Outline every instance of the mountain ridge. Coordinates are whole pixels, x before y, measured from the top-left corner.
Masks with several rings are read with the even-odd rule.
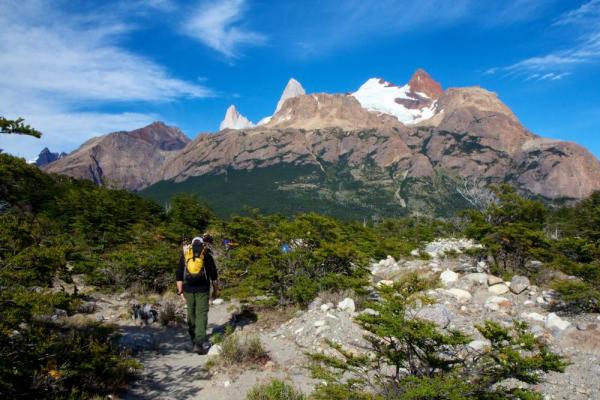
[[[228,171],[256,171],[283,165],[314,168],[325,177],[316,181],[303,171],[274,191],[294,190],[343,202],[354,195],[368,204],[370,198],[380,196],[378,203],[389,202],[382,209],[397,207],[405,212],[430,212],[426,206],[428,195],[451,202],[450,196],[458,195],[452,186],[465,181],[485,184],[510,183],[524,193],[552,200],[578,200],[600,189],[600,161],[578,144],[545,139],[530,132],[496,94],[479,87],[451,88],[444,89],[423,70],[417,70],[406,85],[398,86],[378,78],[368,79],[371,103],[366,104],[365,90],[349,94],[298,94],[300,84],[292,78],[283,93],[276,112],[268,120],[252,127],[234,128],[203,134],[153,161],[152,173],[123,187],[138,191],[161,181],[171,182],[175,186],[193,177],[227,175]],[[71,154],[52,168],[53,172],[72,173],[69,169]],[[344,195],[336,200],[335,186]],[[293,90],[287,91],[291,81]],[[286,170],[286,177],[294,173]],[[121,156],[127,159],[127,150]],[[376,93],[383,93],[379,100]]]

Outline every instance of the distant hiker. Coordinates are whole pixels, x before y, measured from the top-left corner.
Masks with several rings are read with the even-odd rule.
[[[212,281],[213,293],[213,298],[217,298],[219,292],[217,268],[210,249],[213,239],[210,235],[206,234],[202,237],[195,237],[190,245],[184,245],[176,275],[178,294],[184,298],[187,303],[187,311],[188,329],[193,345],[193,351],[202,354],[206,354],[210,346],[208,342],[206,333],[209,307],[209,294]]]

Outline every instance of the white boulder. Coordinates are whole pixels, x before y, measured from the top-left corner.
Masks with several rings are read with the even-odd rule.
[[[211,346],[207,354],[209,356],[217,356],[221,354],[222,349],[221,345],[217,344],[216,344],[212,346]]]
[[[557,315],[554,313],[549,313],[546,319],[545,326],[545,327],[550,330],[557,330],[561,331],[564,330],[570,326],[571,324],[570,322],[562,319]]]
[[[345,299],[338,303],[337,308],[342,311],[351,312],[349,313],[355,312],[355,304],[353,299],[349,298],[345,298]]]
[[[470,301],[472,297],[471,293],[465,290],[456,288],[452,288],[445,291],[445,293],[454,297],[460,301]]]
[[[512,302],[508,299],[504,297],[500,296],[493,296],[488,298],[484,304],[484,307],[489,310],[494,311],[507,310],[512,307]]]
[[[487,283],[488,275],[489,274],[483,273],[471,273],[464,275],[462,279],[464,280],[472,283],[485,284]]]
[[[520,294],[530,287],[530,282],[528,278],[524,276],[521,276],[517,275],[512,278],[510,285],[510,289],[513,293],[518,294]]]
[[[491,342],[488,340],[474,340],[469,343],[466,345],[470,348],[477,351],[481,351],[488,348],[491,348]]]
[[[458,280],[459,276],[457,273],[452,271],[448,269],[445,270],[445,271],[440,274],[440,278],[444,286],[448,286],[452,283],[456,282]]]
[[[528,319],[539,322],[545,322],[546,320],[546,316],[540,314],[535,312],[530,312],[532,313],[522,313],[521,316],[523,318]]]
[[[502,278],[492,275],[488,275],[487,282],[489,286],[491,286],[503,283],[504,282]]]
[[[501,284],[497,284],[489,287],[488,290],[491,293],[495,295],[499,295],[507,293],[510,290],[508,286],[503,283]]]

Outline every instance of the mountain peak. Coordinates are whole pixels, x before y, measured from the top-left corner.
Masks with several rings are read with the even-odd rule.
[[[225,116],[223,120],[220,125],[220,130],[227,129],[244,129],[253,127],[254,125],[252,122],[238,112],[235,105],[230,105],[226,112]]]
[[[281,96],[276,108],[275,113],[277,113],[281,108],[286,100],[297,96],[306,94],[305,90],[299,82],[295,78],[290,78]]]
[[[45,147],[39,154],[37,158],[33,163],[39,167],[42,166],[49,164],[66,156],[67,154],[63,152],[61,153],[56,152],[56,153],[51,152],[48,148],[49,147]]]
[[[424,94],[427,98],[435,99],[439,97],[443,92],[441,85],[437,82],[433,80],[429,74],[423,69],[420,68],[415,71],[407,85],[410,87],[411,91],[417,94]]]

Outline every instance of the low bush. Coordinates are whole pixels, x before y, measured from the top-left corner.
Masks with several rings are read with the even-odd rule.
[[[551,352],[547,345],[528,331],[526,324],[517,322],[510,328],[490,321],[476,327],[490,344],[488,348],[481,350],[470,350],[467,344],[473,339],[457,330],[440,331],[433,322],[413,318],[407,311],[416,305],[432,302],[421,293],[434,284],[415,275],[411,275],[389,287],[382,287],[379,291],[382,301],[369,304],[378,314],[364,314],[355,318],[359,325],[368,332],[366,338],[370,345],[370,354],[358,355],[347,351],[339,344],[331,342],[330,346],[337,351],[338,357],[311,353],[313,377],[326,382],[317,386],[313,396],[317,400],[346,399],[396,400],[401,399],[451,399],[456,400],[503,399],[541,399],[541,395],[530,389],[518,389],[503,384],[510,379],[532,385],[541,382],[543,374],[550,371],[562,372],[567,364],[561,356]]]
[[[243,337],[238,333],[234,333],[226,336],[220,343],[221,349],[220,354],[212,359],[212,366],[232,367],[233,366],[250,366],[263,365],[270,359],[268,353],[264,348],[259,338],[255,336]]]
[[[74,326],[36,320],[23,324],[17,329],[8,330],[5,325],[0,332],[0,397],[8,399],[24,398],[49,399],[91,398],[97,395],[111,394],[124,388],[136,375],[139,364],[118,349],[113,329],[107,326],[94,323],[80,326]]]
[[[271,382],[254,386],[248,393],[246,397],[247,400],[305,400],[306,398],[302,393],[291,385],[281,380],[272,380]]]

